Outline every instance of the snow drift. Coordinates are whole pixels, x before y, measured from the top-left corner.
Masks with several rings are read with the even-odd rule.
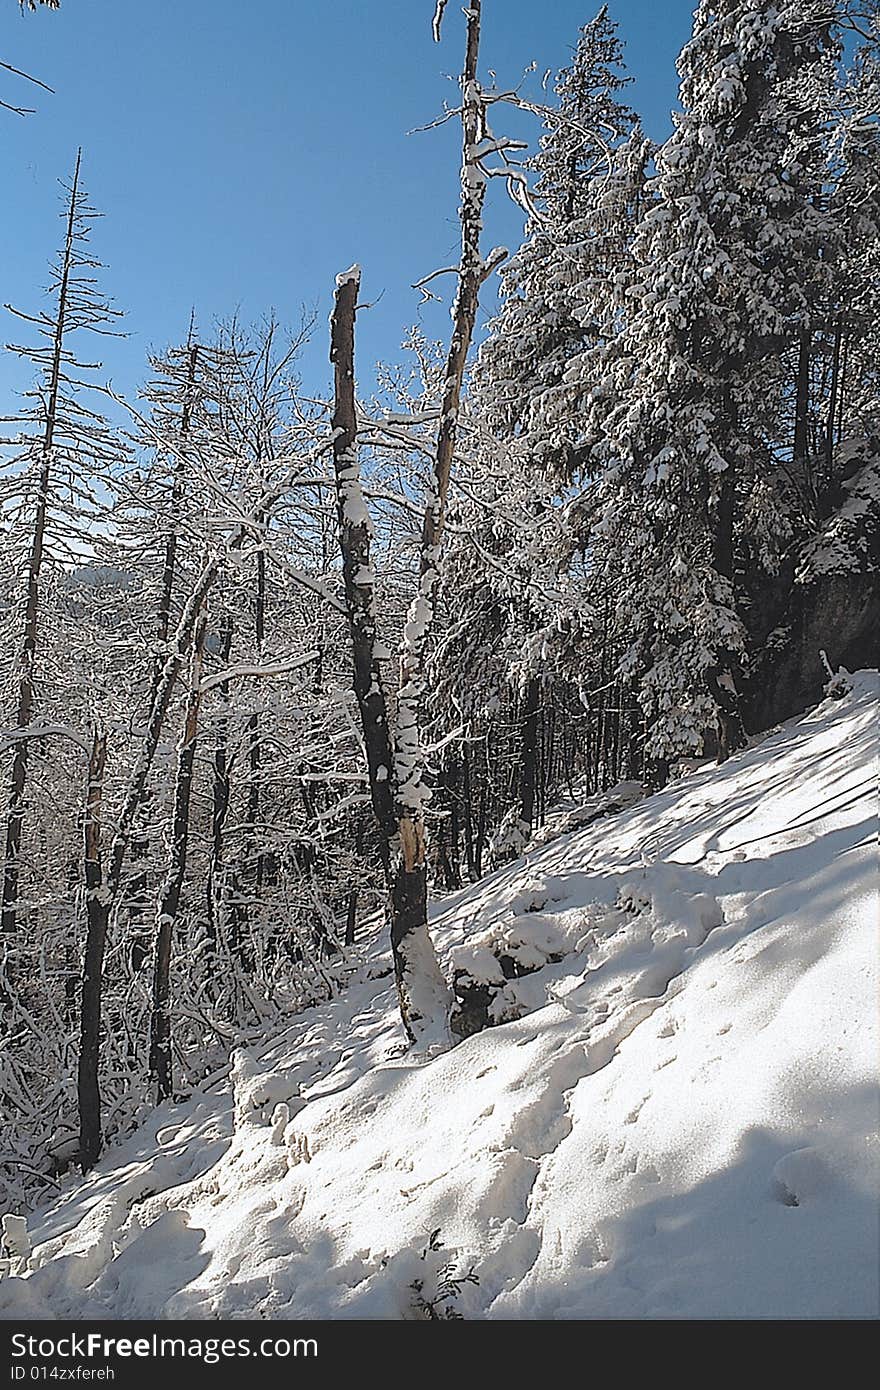
[[[297,1017],[283,1034],[236,1058],[227,1078],[180,1105],[164,1105],[142,1131],[30,1218],[30,1248],[18,1222],[0,1294],[3,1317],[410,1318],[457,1313],[467,1318],[852,1317],[878,1313],[876,763],[877,677],[863,672],[843,700],[831,700],[719,767],[705,767],[623,812],[534,847],[524,858],[442,902],[434,923],[444,962],[498,985],[502,1022],[441,1053],[403,1051],[384,940],[367,945],[343,998]],[[521,978],[497,977],[497,942],[520,951]]]

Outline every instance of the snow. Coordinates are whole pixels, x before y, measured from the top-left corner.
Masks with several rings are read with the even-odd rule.
[[[355,263],[350,268],[336,276],[336,284],[337,288],[341,288],[345,285],[352,282],[359,284],[361,277],[361,268],[359,264]]]
[[[442,959],[492,960],[493,930],[534,950],[520,1016],[444,1049],[404,1050],[385,940],[369,942],[344,995],[293,1019],[286,1031],[235,1057],[230,1074],[183,1103],[163,1105],[144,1128],[30,1217],[30,1231],[4,1223],[10,1250],[27,1253],[28,1272],[0,1277],[0,1311],[4,1317],[115,1317],[420,1318],[451,1262],[457,1311],[476,1319],[872,1317],[878,1314],[876,815],[878,676],[859,672],[843,699],[830,700],[717,767],[704,766],[654,796],[550,840],[438,905],[433,928]]]

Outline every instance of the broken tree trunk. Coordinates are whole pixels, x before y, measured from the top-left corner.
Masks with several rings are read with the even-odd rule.
[[[339,527],[358,702],[364,735],[373,807],[387,846],[392,954],[403,1026],[411,1041],[447,1038],[450,996],[429,935],[425,809],[429,795],[421,736],[427,646],[434,620],[439,579],[439,564],[465,368],[474,330],[480,287],[503,253],[482,261],[480,243],[486,176],[479,157],[486,135],[485,104],[477,75],[482,0],[472,0],[467,10],[466,56],[462,77],[461,250],[453,312],[453,332],[447,357],[431,492],[426,503],[420,548],[418,590],[408,610],[400,651],[400,678],[392,743],[378,657],[372,568],[369,559],[369,519],[363,498],[357,456],[354,381],[354,326],[360,280],[358,266],[338,277],[331,331],[331,359],[335,365],[336,407],[332,421]],[[434,19],[434,36],[439,41],[444,5],[438,4]]]
[[[437,1029],[449,1005],[448,990],[439,970],[427,929],[427,873],[425,808],[429,794],[425,781],[425,757],[420,735],[423,709],[427,644],[434,622],[448,490],[455,448],[464,374],[474,329],[480,288],[499,258],[493,255],[487,265],[480,253],[480,241],[487,175],[480,164],[480,147],[487,135],[484,100],[477,75],[482,0],[472,0],[467,10],[466,56],[461,81],[462,148],[460,221],[461,247],[453,314],[453,330],[445,366],[444,385],[434,463],[433,488],[427,502],[422,530],[418,593],[410,605],[401,645],[400,680],[395,727],[395,806],[399,827],[399,861],[393,877],[391,935],[404,1025],[411,1036]],[[435,39],[440,37],[443,7],[438,5],[434,23]]]
[[[354,668],[354,685],[364,739],[372,807],[380,832],[383,865],[389,887],[392,953],[402,1021],[412,1042],[422,1034],[421,1021],[434,1015],[435,1007],[426,1008],[421,995],[427,989],[442,1002],[441,1018],[446,1019],[446,987],[428,934],[426,891],[413,901],[406,869],[407,851],[403,845],[404,823],[396,798],[395,761],[381,669],[375,607],[375,581],[370,552],[371,527],[360,480],[354,377],[354,329],[360,278],[358,266],[338,276],[331,330],[331,358],[335,371],[335,409],[332,423],[338,526]],[[422,863],[424,871],[424,844],[422,840]]]

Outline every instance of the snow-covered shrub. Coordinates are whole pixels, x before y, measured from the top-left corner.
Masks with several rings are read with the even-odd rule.
[[[478,1284],[479,1280],[472,1265],[465,1274],[455,1274],[455,1261],[449,1258],[439,1237],[439,1228],[432,1232],[420,1257],[424,1267],[424,1274],[413,1280],[409,1287],[414,1295],[412,1305],[415,1315],[426,1320],[462,1320],[464,1315],[456,1305],[465,1284]]]
[[[853,687],[851,674],[842,665],[835,673],[829,662],[825,651],[821,650],[819,654],[829,678],[823,689],[825,697],[831,699],[841,699],[851,692]]]
[[[454,1003],[450,1023],[453,1033],[463,1038],[489,1027],[520,1017],[536,1005],[532,999],[523,997],[516,982],[562,960],[574,947],[574,942],[561,927],[559,920],[532,910],[529,905],[524,915],[497,921],[452,953]]]

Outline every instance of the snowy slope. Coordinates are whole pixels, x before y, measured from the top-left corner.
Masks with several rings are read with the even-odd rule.
[[[442,903],[434,925],[442,953],[465,949],[476,931],[512,922],[569,942],[566,958],[519,982],[525,1015],[432,1056],[402,1052],[383,943],[375,941],[345,997],[297,1018],[284,1034],[236,1060],[235,1075],[180,1106],[164,1106],[146,1128],[30,1220],[36,1252],[26,1278],[0,1278],[3,1316],[407,1318],[416,1316],[414,1282],[431,1298],[440,1264],[477,1274],[452,1304],[469,1318],[876,1316],[878,1307],[876,760],[878,677],[862,673],[845,700],[830,701],[718,768],[707,766],[620,815],[558,838]],[[420,1257],[437,1227],[446,1250]]]

